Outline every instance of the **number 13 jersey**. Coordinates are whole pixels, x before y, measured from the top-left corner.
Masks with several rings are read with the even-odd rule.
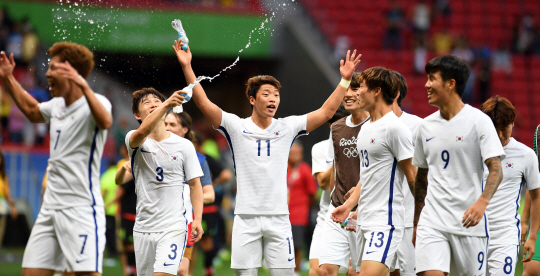
[[[478,200],[484,188],[483,175],[483,164],[488,158],[498,157],[505,158],[505,153],[491,119],[481,111],[466,104],[459,113],[449,120],[442,118],[440,110],[425,118],[417,130],[413,163],[416,167],[429,169],[427,195],[425,199],[425,205],[420,216],[419,224],[453,234],[484,237],[488,235],[487,223],[484,217],[476,226],[468,228],[463,227],[462,220],[465,211]]]
[[[289,215],[287,201],[287,177],[288,159],[290,148],[297,136],[306,135],[307,115],[297,116],[290,116],[285,118],[273,119],[271,125],[265,129],[261,129],[252,121],[251,117],[242,119],[233,114],[222,111],[222,121],[218,130],[225,136],[232,153],[237,183],[237,196],[235,214],[276,215]]]

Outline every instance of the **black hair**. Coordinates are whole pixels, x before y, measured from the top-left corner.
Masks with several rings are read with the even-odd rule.
[[[438,72],[440,72],[443,82],[454,79],[456,83],[456,91],[459,96],[462,97],[468,80],[470,75],[470,68],[468,64],[460,58],[456,56],[452,55],[443,55],[435,58],[431,60],[426,64],[425,69],[426,74],[432,74]]]
[[[342,104],[341,103],[339,107],[330,120],[328,120],[329,125],[330,124],[332,124],[336,121],[349,115],[350,113],[350,112],[346,110]]]
[[[397,77],[399,81],[399,96],[397,100],[397,104],[401,107],[401,103],[402,101],[405,97],[408,91],[408,86],[406,80],[403,75],[398,72],[394,70],[391,72],[394,72]]]

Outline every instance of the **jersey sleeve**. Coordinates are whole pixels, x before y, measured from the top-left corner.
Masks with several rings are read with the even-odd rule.
[[[487,159],[495,157],[500,157],[502,161],[506,155],[503,148],[493,123],[490,118],[486,114],[481,114],[484,116],[479,116],[480,120],[477,121],[476,128],[478,132],[478,136],[479,140],[481,155],[484,163]]]
[[[416,132],[414,136],[415,137],[414,148],[414,153],[412,163],[415,166],[421,168],[428,168],[427,160],[424,152],[423,145],[422,137],[421,133],[422,125],[420,124],[417,128],[415,132]]]
[[[136,130],[132,130],[130,131],[126,134],[125,141],[125,145],[128,150],[129,155],[131,156],[132,152],[136,149],[131,148],[129,143],[130,137],[134,132]]]
[[[526,184],[526,188],[529,190],[533,190],[539,188],[540,188],[540,177],[539,166],[537,158],[533,151],[528,148],[526,153],[524,162],[525,166],[523,174],[524,180]]]
[[[412,135],[409,129],[404,125],[400,122],[401,125],[397,124],[392,126],[388,128],[387,136],[386,138],[391,151],[398,161],[406,160],[413,157],[414,149],[412,142]]]
[[[226,112],[222,110],[222,120],[219,129],[220,130],[224,133],[230,133],[235,129],[241,124],[241,120],[237,115]]]
[[[283,120],[288,126],[292,128],[292,130],[296,137],[299,136],[308,134],[306,130],[307,126],[307,114],[303,115],[297,116],[291,116],[284,118],[283,119]]]
[[[201,170],[202,168],[203,175],[200,180],[202,186],[211,185],[213,184],[211,177],[211,173],[209,168],[208,161],[206,160],[204,160],[201,165]]]
[[[186,142],[185,146],[184,159],[185,157],[184,164],[184,172],[186,180],[188,181],[197,177],[201,177],[203,176],[203,172],[198,158],[194,147],[191,143],[187,142]]]
[[[325,143],[328,147],[328,141],[314,145],[312,149],[312,174],[314,177],[316,173],[320,173],[326,171],[330,167],[332,163],[331,160],[333,159],[327,159],[328,152]]]
[[[50,119],[52,115],[52,110],[55,105],[56,105],[58,99],[54,98],[46,102],[39,103],[39,109],[42,116],[48,124],[50,121]]]
[[[104,96],[99,94],[95,94],[96,97],[103,106],[108,113],[112,115],[112,105],[110,101]],[[93,117],[91,113],[91,118],[93,123],[94,122],[95,124],[95,120],[94,115]]]

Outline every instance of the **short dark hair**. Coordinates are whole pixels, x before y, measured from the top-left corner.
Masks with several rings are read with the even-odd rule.
[[[56,42],[48,49],[47,54],[52,57],[58,56],[62,62],[68,61],[74,69],[76,69],[79,74],[86,79],[88,77],[94,66],[94,57],[93,52],[89,50],[86,46],[79,44],[68,42]]]
[[[361,72],[354,72],[352,78],[350,85],[353,89],[355,88],[359,88],[360,86],[360,76]]]
[[[184,127],[188,129],[184,137],[185,138],[193,142],[194,140],[194,134],[192,130],[192,119],[190,115],[186,112],[178,113],[172,112],[172,110],[169,110],[167,114],[167,115],[172,114],[180,124],[183,128]]]
[[[408,92],[408,86],[406,80],[403,75],[398,72],[394,70],[391,71],[396,75],[396,76],[399,82],[398,81],[400,95],[399,96],[397,100],[397,104],[401,107],[401,103],[402,101],[405,97]]]
[[[339,107],[330,120],[328,120],[329,125],[330,124],[332,124],[336,121],[340,119],[349,115],[350,113],[350,112],[346,110],[342,104],[341,103]]]
[[[453,79],[456,81],[456,91],[459,96],[462,97],[468,80],[470,75],[470,68],[468,64],[460,58],[456,56],[452,55],[445,55],[443,56],[435,57],[426,64],[425,69],[426,74],[432,74],[438,72],[440,72],[443,82]]]
[[[388,105],[392,104],[397,95],[397,92],[399,88],[398,80],[397,76],[388,69],[381,67],[373,67],[363,71],[360,75],[360,82],[365,81],[368,88],[370,91],[380,86],[383,98]]]
[[[251,97],[256,98],[256,95],[262,85],[267,84],[274,86],[278,91],[281,89],[281,85],[279,81],[275,78],[273,76],[267,75],[261,75],[250,78],[247,82],[246,85],[246,95],[248,99]]]
[[[165,99],[164,95],[159,92],[155,89],[151,87],[147,87],[149,88],[143,88],[134,92],[133,95],[132,106],[132,110],[133,114],[138,113],[139,113],[139,105],[142,100],[148,95],[151,94],[155,96],[161,100],[164,103]],[[137,121],[141,124],[143,122],[140,120]]]
[[[496,130],[504,130],[506,127],[514,122],[516,115],[516,110],[512,103],[506,98],[498,95],[490,98],[480,106],[481,110],[490,117],[495,126]]]

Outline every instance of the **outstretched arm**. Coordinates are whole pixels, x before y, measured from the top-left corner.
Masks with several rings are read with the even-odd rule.
[[[340,83],[334,91],[321,107],[317,110],[312,112],[307,115],[307,123],[306,130],[308,133],[312,131],[321,125],[329,120],[334,114],[338,108],[348,88],[348,83],[345,87]],[[341,60],[340,65],[340,71],[342,78],[346,81],[351,82],[353,74],[356,68],[360,62],[361,55],[356,56],[356,50],[354,50],[351,56],[348,50],[345,61]]]
[[[146,139],[149,134],[156,128],[165,115],[168,109],[181,104],[184,100],[184,96],[187,92],[179,90],[173,93],[166,101],[162,103],[151,113],[145,119],[137,130],[134,131],[129,138],[129,146],[132,148],[136,148],[142,145]],[[152,100],[148,98],[142,101],[143,105],[147,105],[155,104],[150,102]]]
[[[478,224],[482,218],[485,212],[485,210],[490,200],[496,191],[503,177],[500,157],[494,157],[486,160],[485,162],[488,168],[489,172],[484,190],[479,199],[472,205],[465,212],[462,220],[463,226],[467,228],[472,227]]]
[[[112,124],[112,115],[103,105],[98,99],[95,95],[94,91],[90,88],[86,80],[79,74],[77,70],[72,67],[68,61],[63,62],[65,63],[59,63],[55,64],[59,73],[60,73],[66,78],[75,84],[80,87],[87,100],[92,115],[97,125],[101,129],[109,129]]]
[[[216,130],[221,124],[222,116],[222,112],[219,107],[209,100],[204,90],[200,84],[197,84],[193,89],[193,94],[192,98],[197,106],[212,125]],[[182,49],[183,43],[175,41],[175,45],[173,47],[177,56],[178,60],[182,67],[186,81],[189,84],[193,83],[196,79],[196,76],[191,66],[192,54],[188,45],[187,52]]]
[[[15,63],[13,53],[8,57],[3,50],[0,54],[0,77],[5,86],[6,90],[11,96],[17,106],[28,119],[32,122],[36,123],[45,121],[40,111],[38,101],[25,91],[19,83],[12,74],[15,67]]]

